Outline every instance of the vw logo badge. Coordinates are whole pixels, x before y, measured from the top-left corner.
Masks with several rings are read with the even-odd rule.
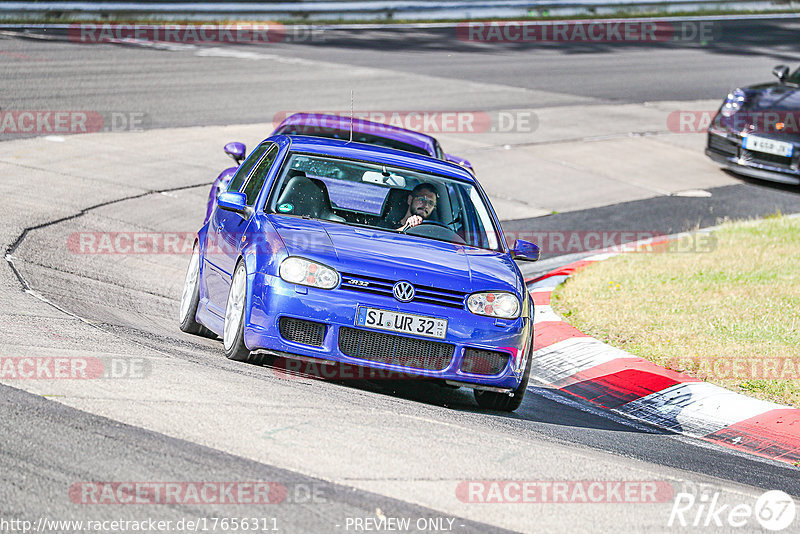
[[[415,289],[409,282],[401,281],[394,284],[393,289],[393,294],[396,299],[401,302],[409,302],[414,299],[415,293]]]

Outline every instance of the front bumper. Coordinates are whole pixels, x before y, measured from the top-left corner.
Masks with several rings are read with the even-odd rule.
[[[251,303],[245,318],[245,343],[250,350],[341,363],[384,370],[398,374],[440,379],[467,385],[474,384],[511,391],[519,385],[524,368],[527,344],[532,337],[533,323],[529,316],[512,320],[502,320],[474,315],[467,310],[415,302],[404,304],[386,296],[355,292],[342,289],[324,290],[287,283],[277,277],[256,272],[251,279]],[[358,307],[369,307],[448,319],[446,339],[435,339],[366,328],[355,325]],[[508,361],[499,372],[489,375],[469,371],[465,357],[467,349],[500,352],[508,355]],[[282,335],[280,323],[282,318],[297,319],[322,325],[325,332],[314,341],[302,343],[290,340]],[[385,356],[390,350],[389,346],[402,348],[389,359],[372,357],[369,347]],[[359,357],[352,357],[356,344]],[[438,365],[423,364],[434,360]]]
[[[742,137],[736,134],[728,134],[709,131],[705,153],[708,157],[732,171],[750,177],[794,185],[800,184],[800,146],[796,144],[792,157],[786,158],[744,149],[742,145]]]

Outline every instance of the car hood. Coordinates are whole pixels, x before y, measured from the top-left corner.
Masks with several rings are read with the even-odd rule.
[[[764,84],[746,88],[747,102],[743,109],[729,117],[717,116],[718,126],[729,132],[734,132],[738,134],[756,134],[785,141],[800,142],[800,88],[779,84]]]
[[[748,108],[752,111],[770,110],[781,111],[792,111],[796,112],[800,111],[800,88],[779,84],[769,84],[767,85],[753,86],[747,90],[750,94],[748,98],[749,102]]]
[[[270,214],[270,220],[283,241],[288,253],[321,262],[343,273],[376,277],[395,281],[406,280],[415,284],[466,292],[485,290],[507,290],[522,295],[523,284],[513,260],[506,254],[399,233],[352,226],[346,224]]]

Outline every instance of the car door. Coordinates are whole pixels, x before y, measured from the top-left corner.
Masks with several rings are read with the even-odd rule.
[[[209,234],[214,234],[215,252],[212,259],[213,282],[209,276],[209,309],[223,317],[231,280],[243,239],[253,215],[253,206],[279,150],[275,143],[265,143],[257,148],[260,154],[255,164],[246,169],[242,169],[234,175],[227,190],[244,193],[247,198],[246,204],[251,208],[245,215],[216,207],[210,221]]]
[[[209,217],[205,248],[203,281],[208,304],[208,310],[223,317],[231,273],[226,273],[222,266],[226,264],[225,244],[222,234],[222,230],[228,221],[228,213],[218,207],[215,201],[213,210]],[[256,148],[234,174],[229,185],[230,191],[238,191],[243,185],[255,166],[264,156],[272,143],[264,143]]]

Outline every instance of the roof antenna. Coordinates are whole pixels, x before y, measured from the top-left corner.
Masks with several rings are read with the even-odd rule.
[[[354,98],[353,95],[353,91],[351,88],[351,98],[350,129],[350,137],[349,142],[353,142],[353,102]]]

